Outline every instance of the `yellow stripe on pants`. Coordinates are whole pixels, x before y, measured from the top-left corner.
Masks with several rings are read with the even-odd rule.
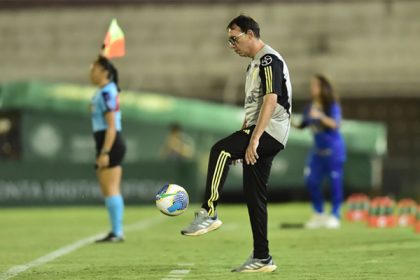
[[[220,184],[220,182],[226,162],[228,157],[231,157],[230,153],[224,152],[226,151],[221,151],[218,158],[213,176],[212,180],[211,191],[211,195],[207,203],[209,207],[209,216],[213,216],[215,212],[214,206],[213,202],[217,200],[219,197],[218,189]]]

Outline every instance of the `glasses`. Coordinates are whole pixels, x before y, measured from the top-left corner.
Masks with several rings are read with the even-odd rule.
[[[245,33],[241,33],[236,36],[232,36],[228,38],[228,44],[231,46],[233,46],[237,44],[238,43],[238,39],[242,36],[246,34]]]

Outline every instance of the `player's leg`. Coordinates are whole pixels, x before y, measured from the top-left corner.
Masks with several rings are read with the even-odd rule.
[[[326,218],[324,215],[324,203],[322,191],[322,183],[324,176],[324,160],[321,156],[314,154],[310,154],[306,165],[304,174],[305,176],[305,183],[310,194],[311,198],[312,206],[314,211],[314,215],[309,221],[305,223],[305,228],[317,228],[324,227]]]
[[[100,183],[102,192],[105,198],[105,204],[107,208],[112,230],[111,231],[112,235],[119,238],[123,238],[123,226],[122,226],[124,210],[124,203],[123,198],[120,191],[120,187],[122,174],[122,169],[120,165],[116,167],[102,169],[98,171],[98,179]]]
[[[242,265],[233,271],[236,272],[269,272],[273,271],[277,268],[274,264],[272,258],[269,254],[269,244],[267,236],[267,187],[273,159],[278,152],[283,149],[283,145],[278,142],[265,132],[260,140],[260,144],[257,150],[259,157],[255,165],[249,165],[243,162],[243,184],[245,199],[247,204],[253,238],[253,252],[249,259]]]
[[[192,236],[201,235],[216,229],[220,227],[222,223],[217,216],[216,210],[217,204],[229,170],[229,166],[233,160],[242,159],[244,156],[247,145],[248,146],[250,135],[244,131],[238,131],[217,142],[211,149],[208,166],[205,193],[202,208],[195,213],[195,218],[191,224],[181,231],[182,234]]]
[[[340,228],[340,214],[341,206],[343,198],[343,174],[344,176],[343,167],[343,160],[335,158],[331,158],[329,162],[329,173],[328,175],[330,184],[331,192],[332,199],[331,200],[332,207],[331,208],[331,215],[328,219],[326,223],[327,228]]]
[[[267,234],[267,184],[271,167],[272,159],[274,158],[261,158],[253,165],[243,164],[243,178],[244,194],[247,205],[253,236],[253,256],[256,258],[263,259],[268,258],[269,254]]]
[[[104,238],[98,240],[98,242],[118,242],[124,240],[123,227],[124,205],[124,200],[121,191],[121,187],[122,169],[121,164],[124,157],[126,148],[124,143],[120,136],[118,135],[109,155],[110,159],[109,167],[105,168],[97,168],[97,176],[101,189],[103,195],[105,199],[105,205],[108,211],[111,227],[111,232]]]
[[[216,215],[216,209],[218,200],[223,189],[224,184],[227,177],[230,165],[233,160],[241,159],[245,156],[245,151],[249,143],[250,135],[242,131],[238,131],[217,142],[211,149],[208,166],[206,184],[206,188],[204,198],[204,203],[202,204],[202,208],[206,209],[211,217]]]

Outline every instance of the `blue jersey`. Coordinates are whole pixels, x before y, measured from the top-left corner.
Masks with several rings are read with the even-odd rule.
[[[116,130],[120,132],[122,128],[121,123],[121,114],[119,106],[119,98],[117,86],[114,82],[110,82],[102,88],[97,91],[93,97],[91,103],[91,108],[92,126],[93,132],[102,131],[107,129],[107,124],[105,118],[105,112],[114,112],[115,118]]]
[[[338,126],[336,129],[332,129],[325,126],[319,121],[321,120],[311,118],[309,114],[312,104],[305,108],[303,115],[302,127],[310,127],[313,132],[314,136],[315,153],[321,153],[330,151],[334,156],[339,157],[345,157],[345,144],[342,136],[339,130],[339,126],[341,121],[341,109],[338,103],[334,102],[326,111],[325,114],[329,117],[334,119]]]

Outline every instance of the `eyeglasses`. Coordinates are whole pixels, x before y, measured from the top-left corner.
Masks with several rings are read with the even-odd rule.
[[[243,36],[244,34],[245,36],[245,33],[241,33],[236,36],[232,36],[228,38],[228,44],[231,46],[233,46],[237,44],[238,42],[239,37]]]

